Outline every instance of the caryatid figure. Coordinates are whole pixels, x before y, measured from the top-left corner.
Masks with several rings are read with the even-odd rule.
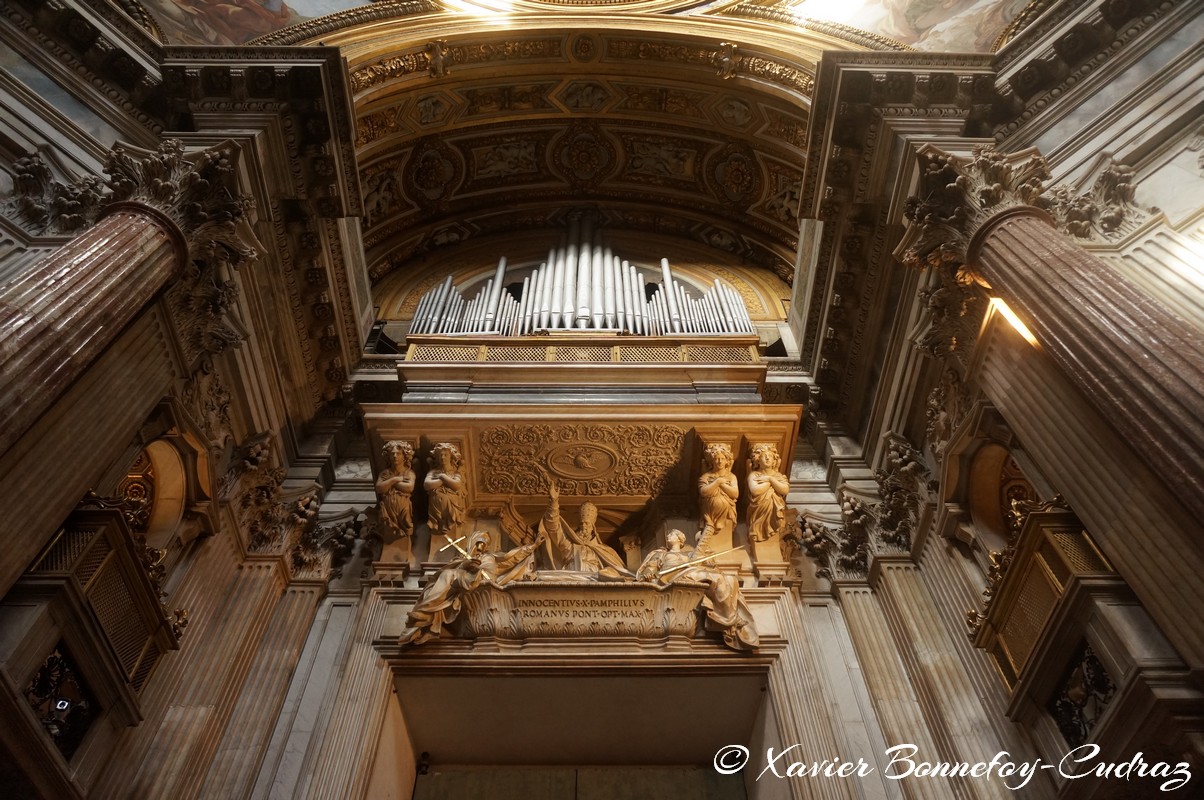
[[[381,450],[385,466],[374,485],[379,499],[379,517],[394,539],[406,539],[412,536],[414,529],[412,496],[416,483],[416,474],[412,468],[414,452],[412,445],[405,441],[394,440],[386,443]]]
[[[702,518],[702,527],[696,546],[704,552],[730,548],[733,544],[732,536],[737,520],[736,506],[739,493],[738,481],[731,469],[735,460],[730,445],[723,443],[713,443],[706,446],[704,453],[704,465],[707,471],[699,477],[699,499]]]
[[[432,535],[441,535],[454,539],[457,531],[466,518],[467,498],[466,484],[460,471],[463,464],[463,459],[457,447],[449,443],[439,443],[434,446],[431,457],[432,465],[424,480],[424,488],[428,495],[428,525]]]
[[[781,535],[785,529],[786,498],[790,489],[788,478],[780,471],[780,457],[776,445],[768,443],[754,445],[750,456],[747,483],[749,494],[748,519],[748,535],[751,542],[764,542]]]

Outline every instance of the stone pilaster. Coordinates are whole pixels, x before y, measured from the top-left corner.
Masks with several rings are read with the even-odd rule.
[[[167,140],[156,154],[134,155],[118,145],[106,163],[107,183],[91,177],[70,186],[59,185],[34,155],[17,161],[14,194],[6,205],[29,229],[59,233],[83,232],[0,289],[0,325],[7,333],[0,345],[0,453],[5,451],[35,422],[164,287],[171,284],[165,301],[189,370],[207,353],[220,351],[238,340],[222,319],[235,291],[226,278],[229,268],[254,257],[253,238],[245,219],[246,202],[234,192],[236,147],[233,142],[195,155],[186,155],[179,140]]]
[[[1116,165],[1105,172],[1093,193],[1075,198],[1064,192],[1045,193],[1046,164],[1034,150],[1010,157],[982,147],[966,159],[927,147],[921,154],[921,195],[908,201],[911,226],[898,251],[906,264],[957,270],[960,280],[978,282],[1006,301],[1049,356],[1123,437],[1135,443],[1138,454],[1163,477],[1196,517],[1204,517],[1204,336],[1163,304],[1149,296],[1071,238],[1118,230],[1131,212],[1131,170]]]
[[[216,798],[247,797],[258,771],[276,718],[280,711],[300,652],[306,640],[318,605],[325,591],[325,581],[304,581],[291,584],[277,603],[252,667],[243,684],[232,714],[224,732],[200,796]]]
[[[388,596],[393,590],[376,587],[368,590],[360,607],[353,640],[347,653],[324,737],[309,744],[313,759],[298,777],[292,795],[297,798],[362,797],[371,777],[371,759],[389,702],[396,702],[392,697],[393,672],[372,644],[380,636],[390,604]]]
[[[1010,749],[985,718],[985,709],[941,617],[940,611],[928,594],[918,568],[907,555],[875,557],[871,570],[871,580],[894,638],[894,647],[909,674],[942,758],[971,763],[990,760],[995,754]],[[966,782],[967,796],[979,798],[1004,798],[1016,795],[997,775],[988,780],[975,780]],[[1035,797],[1041,797],[1047,790],[1042,776],[1037,776],[1025,791]]]
[[[888,746],[906,743],[915,744],[928,760],[952,760],[953,755],[946,742],[938,743],[929,731],[928,724],[897,650],[879,602],[867,584],[841,581],[835,587],[860,666],[874,704],[874,709]],[[969,797],[967,788],[958,781],[899,780],[898,785],[909,799],[922,800]]]

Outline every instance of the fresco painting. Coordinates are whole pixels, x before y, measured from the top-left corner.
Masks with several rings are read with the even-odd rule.
[[[145,5],[161,26],[170,44],[231,45],[243,44],[261,36],[291,25],[363,4],[353,0],[277,0],[146,0]]]
[[[802,17],[835,22],[888,37],[923,50],[946,52],[988,52],[1010,22],[1031,0],[799,0],[789,6],[793,12]],[[363,4],[352,0],[174,0],[145,0],[147,7],[159,22],[171,44],[204,44],[221,45],[242,44],[284,27]]]
[[[792,12],[802,17],[835,22],[888,37],[923,50],[942,52],[991,52],[994,44],[1010,22],[1031,0],[801,0],[792,6]]]

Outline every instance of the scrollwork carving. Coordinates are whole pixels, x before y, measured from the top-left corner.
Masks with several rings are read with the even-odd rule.
[[[658,494],[665,485],[670,471],[680,456],[686,433],[683,429],[669,425],[519,425],[490,427],[483,432],[481,472],[484,492],[531,495],[543,492],[546,486],[545,470],[554,477],[564,494],[637,496]]]

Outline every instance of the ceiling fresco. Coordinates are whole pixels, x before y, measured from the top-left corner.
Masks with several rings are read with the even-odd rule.
[[[1007,25],[1033,0],[783,0],[755,2],[745,4],[777,9],[801,20],[808,19],[838,23],[925,50],[945,52],[991,52]],[[241,44],[300,23],[360,6],[355,0],[154,0],[143,0],[142,5],[152,14],[168,44]],[[525,12],[539,13],[540,8],[564,8],[566,4],[548,0],[542,3],[529,0],[483,0],[479,3],[463,2],[429,3],[432,9],[442,8],[449,13],[477,13],[503,16]],[[672,1],[655,4],[658,12],[694,14],[720,13],[737,3],[728,2],[709,3],[700,9],[697,3]],[[600,0],[595,6],[626,5]]]

